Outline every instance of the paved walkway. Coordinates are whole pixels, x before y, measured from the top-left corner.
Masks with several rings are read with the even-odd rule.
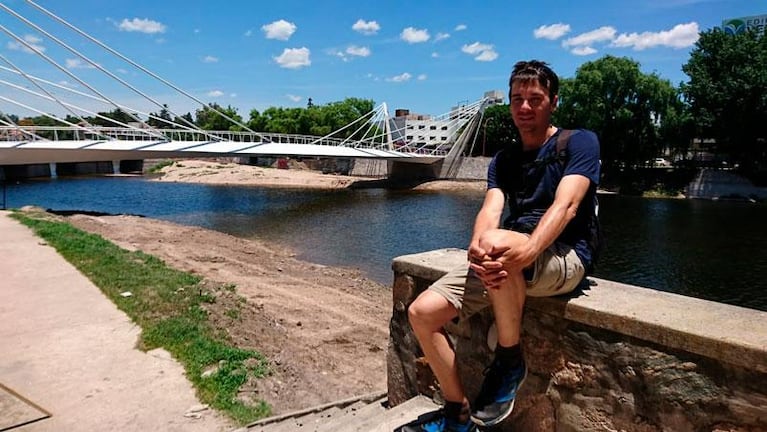
[[[234,429],[231,424],[210,409],[194,414],[189,411],[200,404],[180,365],[161,349],[146,353],[135,349],[139,329],[86,278],[22,224],[8,216],[8,212],[0,211],[0,429],[50,414],[49,417],[10,430],[15,431],[220,431]]]

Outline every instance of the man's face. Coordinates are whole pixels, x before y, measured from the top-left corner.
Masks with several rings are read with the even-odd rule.
[[[549,97],[548,89],[542,86],[536,81],[528,82],[514,82],[510,92],[510,109],[513,121],[521,133],[546,130],[550,124],[551,115],[555,108],[558,99],[555,95],[553,102]]]

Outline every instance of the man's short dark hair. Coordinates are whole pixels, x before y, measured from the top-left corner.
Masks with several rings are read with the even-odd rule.
[[[558,95],[559,85],[559,79],[546,62],[535,60],[517,62],[514,66],[509,81],[509,90],[514,82],[524,82],[537,81],[543,87],[548,89],[550,98],[553,100],[554,96]]]

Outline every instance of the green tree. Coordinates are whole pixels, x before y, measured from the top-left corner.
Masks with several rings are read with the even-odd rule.
[[[120,108],[115,108],[114,110],[106,112],[100,112],[98,113],[101,117],[86,118],[90,123],[97,126],[112,127],[123,127],[116,122],[124,123],[123,124],[135,123],[136,119]]]
[[[228,117],[242,124],[242,118],[237,112],[236,108],[229,106],[225,108],[216,103],[211,103],[196,111],[196,123],[201,129],[219,131],[237,131],[243,128],[225,117]]]
[[[714,29],[701,34],[689,59],[682,69],[691,79],[682,86],[683,93],[690,106],[691,114],[695,121],[697,136],[701,138],[715,138],[717,152],[729,154],[733,162],[737,162],[748,172],[765,166],[764,126],[767,121],[767,38],[752,32],[729,36],[719,29]]]
[[[640,71],[638,63],[630,59],[607,56],[595,61],[586,63],[579,67],[574,78],[561,80],[559,109],[555,113],[555,123],[564,127],[581,127],[593,130],[599,135],[601,143],[601,153],[604,169],[609,172],[613,166],[625,164],[634,165],[658,155],[665,146],[664,138],[660,134],[661,126],[666,119],[676,119],[674,108],[679,106],[678,90],[668,81],[660,78],[654,73],[645,75]]]
[[[249,114],[249,119],[247,123],[248,128],[252,130],[257,132],[261,132],[265,131],[266,120],[264,116],[261,115],[257,109],[252,109]]]
[[[481,155],[486,156],[492,156],[500,150],[511,145],[514,141],[519,139],[519,135],[511,117],[508,104],[490,106],[485,111],[477,141],[472,152],[473,156]]]
[[[147,124],[153,127],[161,129],[165,129],[174,128],[175,126],[172,122],[169,110],[167,104],[163,104],[163,106],[159,113],[150,113],[150,117],[147,121]]]
[[[182,125],[189,127],[196,124],[193,117],[191,113],[187,112],[187,113],[180,116],[176,116],[173,121],[177,124]]]

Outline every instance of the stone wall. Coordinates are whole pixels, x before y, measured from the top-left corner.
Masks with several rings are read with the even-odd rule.
[[[523,322],[523,347],[530,371],[511,417],[494,430],[505,431],[624,431],[628,432],[681,431],[767,431],[767,313],[598,279],[591,279],[589,288],[569,298],[529,298]],[[399,257],[394,260],[393,309],[387,362],[389,402],[394,406],[420,393],[439,399],[438,387],[423,358],[407,321],[407,306],[425,288],[452,267],[465,262],[466,251],[449,249]],[[448,329],[457,351],[461,376],[471,400],[478,390],[484,368],[490,361],[492,353],[487,337],[493,321],[490,310]]]

